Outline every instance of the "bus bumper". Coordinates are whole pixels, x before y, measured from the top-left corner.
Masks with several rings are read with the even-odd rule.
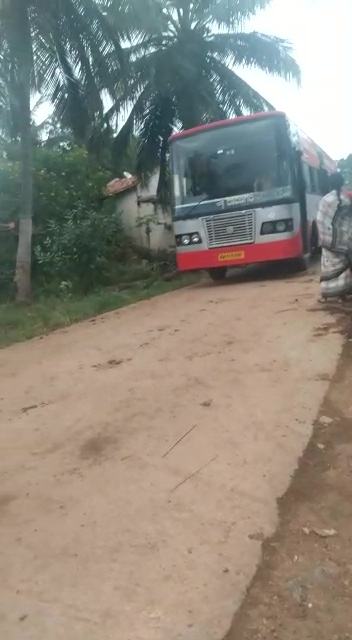
[[[231,267],[266,262],[285,260],[303,256],[303,249],[301,233],[300,232],[292,238],[262,243],[238,246],[230,246],[221,248],[200,250],[202,249],[181,251],[177,253],[177,262],[179,270],[184,271],[207,269],[219,267]]]

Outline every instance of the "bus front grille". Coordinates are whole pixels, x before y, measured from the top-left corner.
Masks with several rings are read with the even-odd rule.
[[[203,221],[209,248],[214,248],[227,246],[253,243],[255,238],[255,211],[251,210],[242,212],[236,212],[228,214],[221,214],[205,217]]]

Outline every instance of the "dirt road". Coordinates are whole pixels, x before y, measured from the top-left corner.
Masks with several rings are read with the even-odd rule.
[[[273,534],[277,524],[276,498],[286,491],[292,474],[312,432],[312,426],[336,365],[343,340],[332,318],[315,309],[316,281],[313,276],[269,281],[255,279],[219,287],[207,285],[174,293],[0,352],[0,576],[0,636],[9,640],[218,640],[224,636],[260,560],[262,539]]]
[[[350,310],[348,314],[340,314],[337,324],[347,337],[339,364],[316,421],[313,435],[288,491],[280,501],[280,524],[273,537],[265,541],[263,548],[263,558],[240,610],[236,612],[230,631],[225,640],[352,640],[351,602],[352,598],[352,415],[351,392],[352,368],[352,327]]]

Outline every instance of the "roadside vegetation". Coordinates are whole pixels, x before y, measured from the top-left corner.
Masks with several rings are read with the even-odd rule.
[[[176,290],[182,287],[189,286],[198,282],[199,277],[193,274],[184,275],[170,282],[163,281],[154,273],[146,269],[141,273],[132,274],[132,282],[121,282],[120,286],[101,288],[86,295],[76,293],[72,294],[63,293],[59,295],[40,295],[29,305],[25,303],[5,302],[0,305],[0,348],[19,342],[43,335],[53,330],[69,326],[74,323],[95,317],[101,314],[119,309],[128,305]]]
[[[110,172],[84,148],[67,141],[64,146],[56,146],[51,140],[34,148],[33,194],[32,283],[32,296],[30,301],[16,302],[15,297],[15,258],[18,241],[18,228],[0,231],[0,347],[43,334],[47,332],[195,282],[195,276],[175,276],[175,254],[161,251],[153,253],[135,246],[125,234],[114,199],[103,197],[105,185],[110,178]],[[17,146],[7,146],[7,155],[0,160],[0,211],[8,211],[9,220],[17,220],[20,171]]]

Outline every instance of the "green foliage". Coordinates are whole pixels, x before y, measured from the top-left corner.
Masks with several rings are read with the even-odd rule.
[[[0,299],[9,297],[13,292],[14,267],[15,263],[15,258],[17,246],[17,237],[13,232],[3,231],[0,234]]]
[[[338,166],[339,170],[343,173],[345,179],[346,187],[352,190],[352,154],[351,154],[345,159],[343,159],[338,162]]]
[[[144,255],[131,245],[122,228],[121,217],[116,211],[116,199],[103,199],[104,187],[111,178],[111,174],[99,165],[86,150],[80,147],[59,145],[58,147],[37,147],[34,154],[34,206],[33,269],[35,289],[58,295],[84,292],[119,282],[130,282],[145,278],[146,271],[154,278],[174,268],[174,256],[148,252]],[[8,152],[8,158],[0,159],[0,222],[18,221],[19,166],[17,145],[12,145]],[[0,231],[0,297],[5,298],[12,294],[17,240],[17,234],[9,231]],[[148,224],[154,223],[154,216],[150,216]]]
[[[35,150],[34,161],[34,184],[33,207],[33,218],[35,225],[44,231],[48,221],[58,221],[73,209],[85,207],[89,210],[92,206],[96,207],[102,198],[104,187],[111,178],[109,172],[101,168],[85,149],[73,146],[69,149],[51,149],[43,148]]]
[[[0,223],[10,222],[15,219],[19,188],[19,178],[18,165],[13,162],[8,162],[5,158],[0,158]],[[17,244],[17,237],[15,232],[4,231],[0,231],[0,297],[7,296],[12,292]]]
[[[83,205],[89,208],[102,200],[104,187],[111,178],[111,174],[94,160],[84,148],[75,146],[68,148],[48,148],[44,146],[34,150],[34,178],[33,217],[35,227],[45,228],[47,220],[59,219],[74,207]],[[17,145],[12,145],[8,151],[7,157],[0,159],[0,220],[18,220],[19,210],[20,169]]]
[[[20,184],[19,173],[19,166],[17,162],[9,160],[6,158],[0,158],[0,222],[7,222],[12,220],[16,214]]]
[[[34,273],[38,284],[47,286],[51,280],[53,287],[62,281],[69,281],[74,288],[88,289],[99,283],[105,284],[108,280],[108,263],[121,258],[121,245],[125,241],[122,231],[120,217],[103,204],[103,189],[111,177],[110,173],[99,166],[86,150],[74,146],[70,148],[36,148],[34,155],[34,195],[33,200],[34,244]],[[9,155],[11,159],[0,159],[0,221],[18,220],[19,214],[18,196],[19,192],[19,164],[17,147],[13,146]],[[11,289],[14,275],[16,236],[8,232],[0,232],[0,291],[8,293]]]
[[[29,73],[31,84],[25,90],[38,91],[53,104],[55,117],[73,132],[76,140],[87,142],[94,124],[103,119],[104,109],[103,91],[115,99],[117,82],[121,79],[121,70],[125,61],[120,41],[128,28],[123,9],[124,0],[119,1],[120,21],[112,27],[106,16],[105,3],[100,0],[67,0],[60,2],[49,0],[0,0],[0,33],[2,45],[0,56],[0,130],[13,140],[20,136],[22,114],[19,108],[19,100],[24,66]]]
[[[86,292],[98,286],[110,284],[113,277],[114,265],[126,260],[126,239],[124,235],[119,214],[111,211],[109,207],[98,210],[88,210],[81,204],[60,216],[47,221],[45,235],[39,237],[35,249],[36,261],[46,288],[51,284],[54,291],[60,287],[65,291],[76,290]]]
[[[61,290],[61,295],[56,291],[54,296],[50,297],[46,296],[37,299],[30,305],[21,305],[11,302],[0,304],[0,348],[41,335],[58,328],[68,326],[76,322],[110,311],[118,309],[127,305],[194,284],[199,280],[199,274],[186,274],[171,282],[162,282],[158,279],[156,274],[151,274],[147,268],[143,270],[139,267],[136,271],[129,269],[126,273],[132,281],[120,287],[112,287],[93,292],[85,296],[77,294],[68,294]]]

